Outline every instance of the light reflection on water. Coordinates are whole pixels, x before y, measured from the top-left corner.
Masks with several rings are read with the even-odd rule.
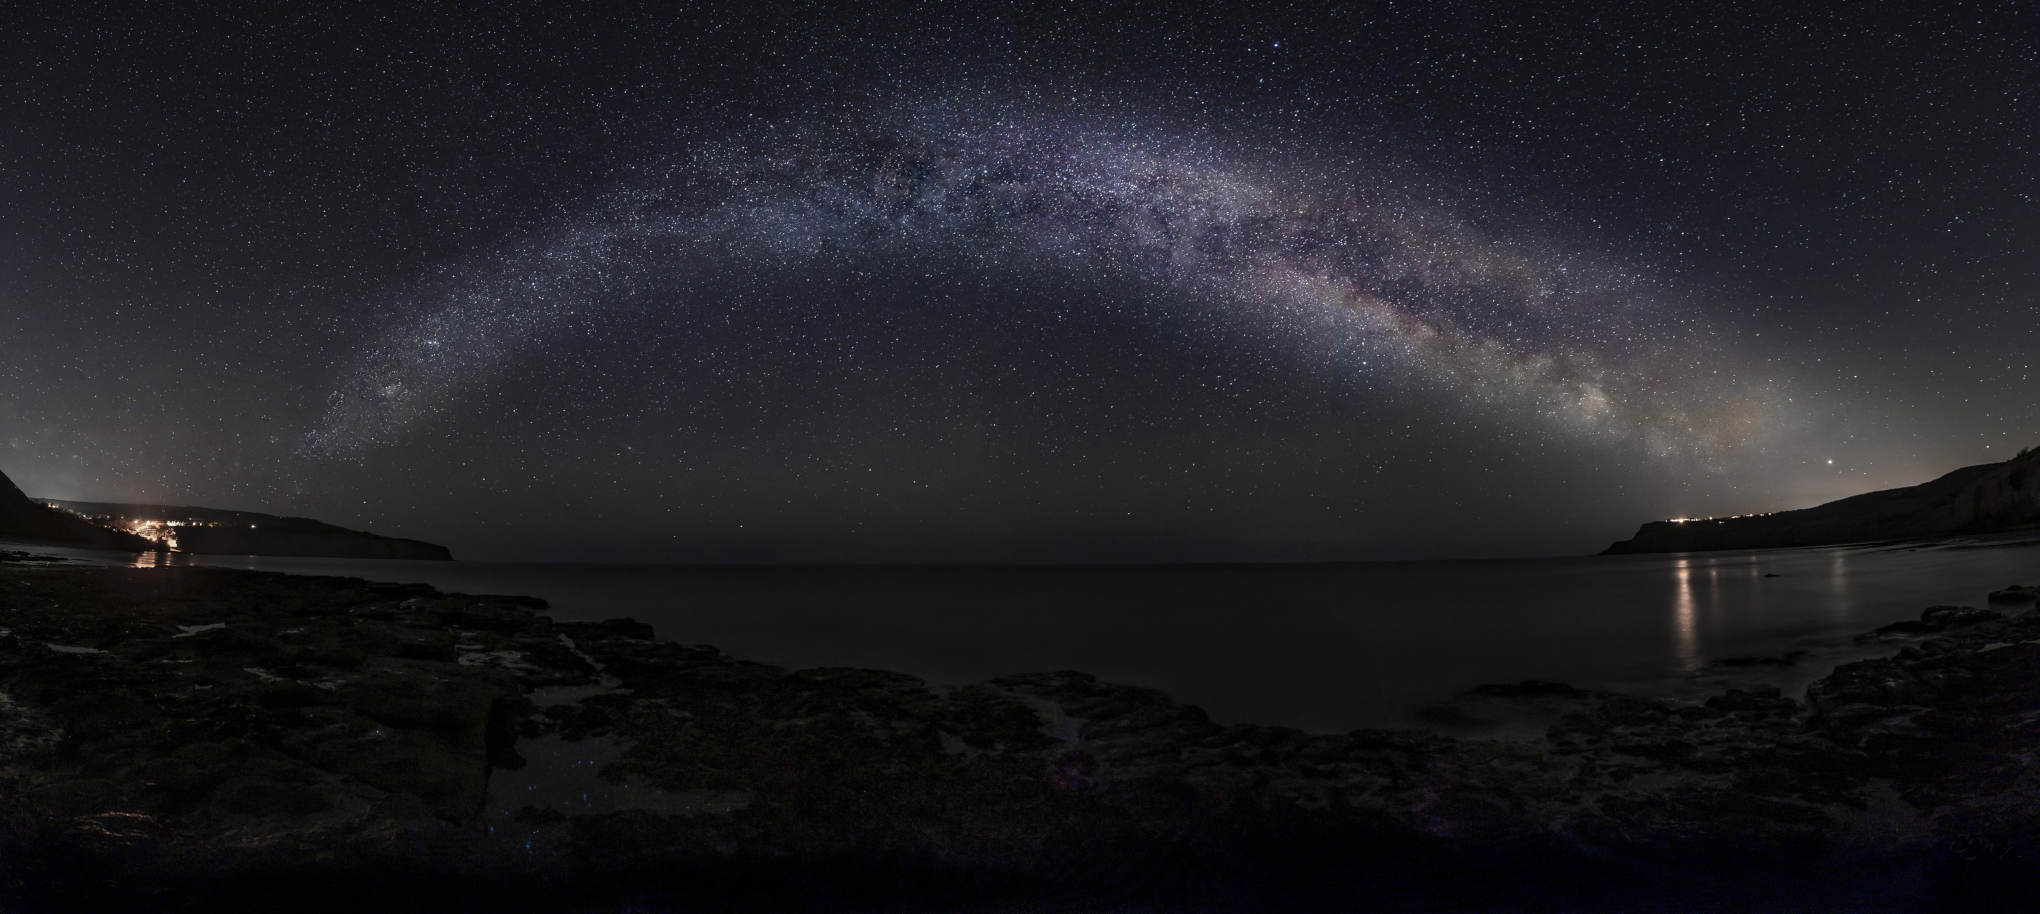
[[[1844,550],[1833,550],[1829,560],[1827,588],[1832,617],[1839,620],[1848,618],[1850,608],[1849,569],[1848,565],[1849,553]]]
[[[1674,607],[1674,629],[1677,639],[1676,651],[1682,666],[1688,672],[1697,670],[1701,664],[1698,644],[1695,602],[1690,559],[1681,556],[1675,562],[1674,573],[1677,589]]]

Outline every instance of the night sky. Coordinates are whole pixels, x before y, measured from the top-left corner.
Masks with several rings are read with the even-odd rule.
[[[36,496],[173,502],[289,513],[449,544],[464,558],[657,561],[1314,560],[1576,553],[1596,550],[1649,518],[1768,511],[1916,481],[2040,442],[2040,13],[2030,4],[1909,4],[1827,11],[1772,0],[1748,4],[1264,3],[827,5],[798,3],[527,5],[462,12],[17,4],[0,13],[0,468]]]

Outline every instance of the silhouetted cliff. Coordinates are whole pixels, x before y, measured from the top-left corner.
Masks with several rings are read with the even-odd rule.
[[[314,519],[188,506],[55,501],[51,502],[83,515],[182,522],[174,531],[177,550],[190,553],[314,557],[340,557],[419,560],[452,560],[447,547],[416,540],[393,538],[331,525]]]
[[[150,551],[156,548],[150,541],[128,533],[96,525],[84,519],[29,500],[12,481],[0,472],[0,537],[40,541],[91,548],[136,551]]]
[[[2040,450],[2029,449],[2007,462],[1966,467],[1920,485],[1863,494],[1805,509],[1734,518],[1644,523],[1633,538],[1613,544],[1602,554],[1616,554],[1784,547],[1997,532],[2040,526]]]
[[[385,559],[450,560],[452,556],[446,547],[420,541],[387,537],[320,524],[325,529],[186,528],[179,536],[181,551],[201,553],[296,556],[336,556]]]

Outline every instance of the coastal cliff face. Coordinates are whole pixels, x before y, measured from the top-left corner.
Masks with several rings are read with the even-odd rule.
[[[2040,526],[2040,449],[2031,449],[2004,463],[1966,467],[1921,485],[1864,494],[1805,509],[1735,518],[1650,522],[1641,526],[1633,538],[1613,544],[1602,554],[1618,554],[1788,547],[1999,532]]]
[[[178,551],[205,554],[356,558],[451,561],[451,551],[444,546],[416,540],[389,537],[344,528],[313,519],[191,506],[58,501],[59,505],[83,515],[184,521],[185,525],[176,529]]]
[[[423,587],[204,569],[69,569],[0,557],[0,906],[9,910],[230,909],[289,896],[335,910],[929,910],[1109,908],[1113,910],[1976,910],[2040,890],[2040,771],[2028,762],[2040,743],[2040,621],[2028,587],[1993,594],[2004,611],[1939,608],[1867,636],[1897,654],[1845,665],[1814,684],[1804,702],[1769,692],[1729,691],[1695,705],[1537,682],[1475,691],[1548,704],[1554,723],[1533,739],[1463,739],[1407,729],[1315,734],[1279,727],[1222,724],[1164,694],[1063,671],[950,687],[873,669],[785,669],[656,639],[642,623],[557,623],[529,599],[443,595]]]
[[[0,537],[39,541],[91,548],[132,551],[149,551],[155,548],[154,544],[138,536],[99,526],[80,518],[31,501],[4,473],[0,473]]]
[[[447,547],[415,540],[393,538],[339,528],[315,529],[263,529],[259,526],[253,530],[244,527],[184,528],[179,537],[179,550],[192,553],[316,557],[339,557],[444,561],[453,559]]]

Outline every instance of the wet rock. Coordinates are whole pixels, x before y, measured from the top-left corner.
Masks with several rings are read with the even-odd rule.
[[[1941,633],[2003,619],[2002,613],[1966,606],[1933,606],[1924,611],[1918,620],[1909,620],[1884,626],[1858,640],[1867,640],[1889,637],[1915,636]]]
[[[1994,611],[1982,610],[1967,606],[1933,606],[1922,612],[1921,621],[1929,625],[1937,633],[2003,619],[2003,614]]]
[[[1705,705],[1708,709],[1738,713],[1771,714],[1793,715],[1801,709],[1798,702],[1781,697],[1780,692],[1775,686],[1752,690],[1731,689],[1724,693],[1707,699]]]
[[[2040,600],[2040,586],[2028,586],[2014,585],[2004,589],[1991,592],[1988,596],[1988,601],[1992,603],[2015,604],[2035,603]]]
[[[2040,778],[2031,765],[2040,727],[2040,615],[1938,607],[1921,615],[1896,655],[1844,665],[1809,687],[1805,704],[1770,689],[1728,691],[1698,703],[1658,701],[1537,681],[1481,687],[1470,698],[1537,705],[1557,717],[1541,737],[1489,741],[1404,729],[1329,734],[1219,722],[1163,693],[1064,670],[950,689],[897,673],[843,668],[788,670],[655,639],[642,622],[558,623],[511,599],[441,595],[347,581],[183,569],[136,572],[8,568],[9,632],[0,647],[0,858],[18,862],[5,886],[161,886],[182,871],[216,884],[236,873],[293,873],[313,859],[335,872],[461,888],[460,905],[537,885],[574,894],[608,883],[682,892],[680,880],[727,872],[783,887],[788,873],[906,874],[952,871],[968,885],[1121,886],[1288,871],[1287,885],[1358,887],[1325,908],[1357,908],[1399,883],[1424,904],[1494,879],[1543,892],[1555,908],[1597,907],[1572,894],[1613,868],[1649,885],[1676,874],[1839,871],[1845,885],[1893,859],[1933,859],[1958,836],[2016,847],[2040,834]],[[551,779],[579,778],[572,797],[506,787]]]
[[[1934,690],[1893,659],[1872,659],[1843,665],[1826,677],[1810,685],[1807,692],[1808,702],[1816,713],[1831,725],[1850,727],[1868,720],[1891,716],[1907,708],[1922,706],[1934,698]]]

